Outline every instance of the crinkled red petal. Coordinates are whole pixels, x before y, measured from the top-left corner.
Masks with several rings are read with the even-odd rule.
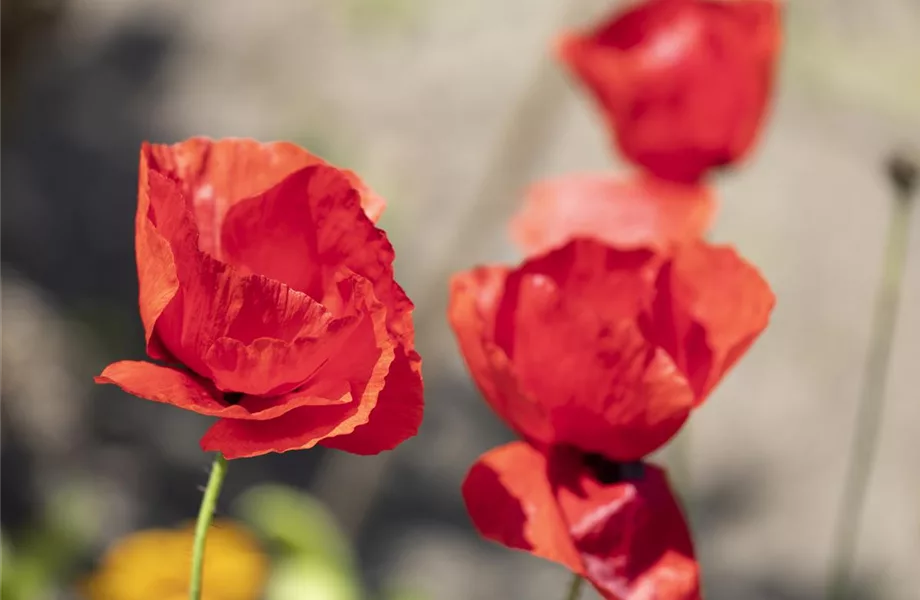
[[[115,384],[130,394],[158,402],[169,404],[204,415],[219,416],[245,413],[244,409],[224,402],[222,393],[209,381],[180,370],[140,361],[118,361],[107,366],[99,376],[95,377],[95,382],[101,384]]]
[[[572,444],[588,452],[597,452],[616,460],[634,460],[651,453],[674,435],[686,419],[695,399],[691,388],[668,354],[647,339],[639,324],[640,313],[651,302],[656,262],[648,253],[618,251],[589,240],[577,240],[559,250],[531,261],[508,277],[504,298],[498,314],[499,342],[511,360],[519,386],[548,412],[555,442]],[[507,332],[507,342],[500,339],[503,327]]]
[[[179,291],[159,317],[156,328],[157,338],[175,358],[203,376],[213,379],[220,389],[255,394],[279,394],[293,389],[308,378],[320,363],[332,358],[332,352],[350,335],[348,323],[336,321],[331,313],[314,298],[263,274],[247,274],[238,267],[217,260],[198,249],[195,227],[187,207],[173,202],[175,183],[152,171],[148,176],[151,204],[150,218],[170,245],[181,287]],[[366,307],[379,306],[367,282],[352,275],[350,293],[338,296]],[[342,291],[343,281],[339,278],[337,290]],[[344,313],[349,307],[338,307]]]
[[[201,441],[201,449],[207,452],[220,452],[228,459],[246,458],[274,452],[282,452],[311,448],[327,437],[349,433],[359,424],[366,421],[371,408],[352,397],[348,402],[325,406],[296,408],[274,419],[259,421],[232,419],[220,419],[206,432]]]
[[[251,396],[245,395],[232,402],[209,381],[182,370],[139,361],[120,361],[110,365],[95,379],[96,383],[117,385],[127,393],[150,400],[168,404],[205,415],[238,419],[261,420],[273,419],[299,407],[343,404],[352,401],[348,388],[344,382],[321,381],[285,395],[270,397]]]
[[[421,359],[416,352],[401,347],[397,349],[383,388],[373,409],[370,413],[367,423],[359,425],[351,433],[327,438],[320,442],[323,446],[361,455],[369,455],[392,449],[405,440],[416,435],[422,422],[424,401],[421,368]]]
[[[182,194],[191,203],[201,236],[201,248],[216,257],[221,257],[220,242],[221,224],[226,213],[234,204],[270,189],[298,170],[313,165],[327,165],[324,160],[293,144],[286,142],[262,143],[252,139],[232,138],[213,140],[202,137],[195,137],[174,145],[143,144],[142,153],[150,169],[160,173],[179,183]],[[358,192],[369,217],[376,222],[386,204],[381,197],[374,193],[351,171],[341,170]]]
[[[413,334],[411,318],[412,303],[394,279],[393,263],[395,254],[384,232],[363,214],[355,185],[343,172],[328,165],[319,164],[307,167],[290,175],[279,184],[263,193],[237,203],[227,211],[223,224],[221,246],[227,261],[241,268],[282,282],[294,289],[308,294],[337,315],[348,310],[339,288],[343,270],[355,273],[373,284],[375,298],[387,308],[388,330],[411,350]]]
[[[233,418],[222,418],[208,430],[201,441],[202,450],[220,452],[228,459],[244,458],[275,452],[308,449],[328,438],[352,434],[356,428],[369,422],[371,413],[375,407],[382,388],[385,373],[376,373],[366,385],[353,383],[345,401],[323,406],[301,406],[286,411],[276,418],[268,420],[244,420]]]
[[[374,315],[368,312],[359,318],[335,320],[331,327],[318,336],[301,338],[291,342],[268,338],[258,338],[249,344],[244,344],[233,338],[218,338],[208,351],[205,360],[214,380],[221,389],[249,394],[274,396],[292,391],[311,378],[331,361],[342,361],[359,373],[367,365],[375,365],[380,355],[382,346],[388,344],[384,340],[381,345],[361,343],[365,338],[375,341]],[[355,352],[354,348],[365,348],[366,352],[359,354]]]
[[[326,382],[341,382],[350,393],[348,401],[331,406],[305,407],[292,410],[275,419],[263,421],[242,420],[230,418],[222,419],[212,426],[200,442],[205,451],[220,451],[228,458],[242,458],[268,453],[310,448],[327,438],[344,436],[355,432],[356,428],[369,422],[386,384],[395,356],[396,348],[387,338],[384,312],[375,312],[373,320],[373,330],[364,335],[354,336],[349,340],[348,354],[329,361],[315,373],[314,380],[319,384]],[[376,363],[363,359],[345,360],[350,357],[362,357],[377,356]]]
[[[699,566],[695,559],[691,538],[684,518],[662,470],[650,464],[642,465],[644,474],[637,480],[604,483],[580,453],[561,451],[553,454],[549,461],[549,474],[561,514],[583,563],[586,577],[607,600],[636,600],[648,598],[659,600],[698,600],[700,596]]]

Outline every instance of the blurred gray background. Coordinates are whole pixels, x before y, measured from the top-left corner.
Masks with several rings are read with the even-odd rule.
[[[222,505],[255,481],[278,480],[310,490],[326,501],[358,546],[364,577],[371,590],[398,578],[435,600],[559,598],[568,575],[549,563],[481,541],[468,523],[458,489],[466,470],[481,452],[512,438],[472,389],[443,316],[449,272],[481,262],[518,260],[504,232],[528,181],[574,171],[625,170],[607,145],[595,108],[548,55],[549,43],[565,24],[582,24],[618,3],[598,0],[278,0],[156,0],[3,1],[2,274],[2,523],[5,539],[13,539],[58,510],[74,510],[71,493],[93,499],[82,515],[90,541],[77,562],[62,565],[57,598],[70,598],[69,581],[90,569],[108,542],[140,527],[172,524],[195,515],[209,459],[196,445],[209,420],[92,385],[92,376],[113,359],[142,356],[143,336],[137,312],[133,236],[138,148],[142,140],[172,142],[197,134],[291,140],[359,174],[390,203],[382,223],[397,249],[397,277],[416,302],[419,345],[426,364],[427,412],[421,435],[389,454],[368,458],[312,451],[233,462]],[[768,331],[692,419],[688,434],[661,459],[679,463],[676,477],[688,505],[705,579],[706,597],[715,600],[820,599],[852,430],[891,200],[880,162],[897,145],[920,146],[920,3],[916,0],[789,0],[786,43],[774,111],[757,150],[741,168],[716,182],[722,201],[714,238],[735,244],[768,277],[779,301]],[[862,599],[915,600],[920,595],[920,213],[916,214],[879,450],[860,537],[858,582]]]

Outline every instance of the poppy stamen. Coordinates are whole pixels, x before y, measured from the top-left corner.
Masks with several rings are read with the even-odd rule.
[[[224,394],[224,400],[227,404],[231,405],[235,405],[239,403],[244,395],[242,392],[228,392]]]
[[[641,461],[623,462],[613,461],[598,453],[588,453],[583,456],[583,462],[584,466],[591,470],[594,477],[597,481],[605,485],[610,485],[627,481],[632,481],[642,479],[644,475],[644,465]]]

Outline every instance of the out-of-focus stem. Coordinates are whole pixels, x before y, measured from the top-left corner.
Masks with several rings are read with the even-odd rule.
[[[569,590],[566,596],[566,600],[576,600],[579,598],[584,579],[576,573],[577,574],[573,574],[573,578],[569,587]]]
[[[674,489],[681,498],[687,518],[692,521],[691,517],[692,487],[691,457],[692,441],[692,423],[689,419],[672,441],[667,449],[666,460],[668,467],[669,477],[673,484]]]
[[[908,249],[910,220],[913,197],[920,172],[920,164],[906,156],[896,156],[888,163],[888,173],[895,195],[891,213],[883,265],[882,279],[877,293],[874,318],[863,383],[859,397],[854,432],[835,535],[826,593],[827,600],[843,600],[848,596],[864,504],[868,490],[867,486],[877,450],[880,426],[883,414],[888,370]]]
[[[543,56],[518,101],[495,144],[486,171],[466,209],[447,234],[448,238],[440,246],[442,255],[435,265],[427,286],[416,299],[418,308],[415,314],[417,331],[430,331],[432,322],[443,321],[446,308],[446,282],[452,273],[469,266],[469,256],[462,250],[493,234],[497,225],[504,228],[512,208],[519,204],[523,187],[531,176],[533,167],[547,151],[562,115],[566,97],[565,79],[560,74],[561,67],[548,54]],[[600,4],[598,0],[566,0],[561,15],[561,29],[569,27]]]

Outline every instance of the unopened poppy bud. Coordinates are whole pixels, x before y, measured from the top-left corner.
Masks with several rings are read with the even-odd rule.
[[[590,92],[601,110],[615,144],[626,159],[661,178],[688,183],[698,181],[712,170],[738,164],[753,148],[769,107],[782,40],[782,3],[778,0],[658,0],[630,4],[627,9],[618,9],[589,30],[563,34],[556,50],[567,67]]]

